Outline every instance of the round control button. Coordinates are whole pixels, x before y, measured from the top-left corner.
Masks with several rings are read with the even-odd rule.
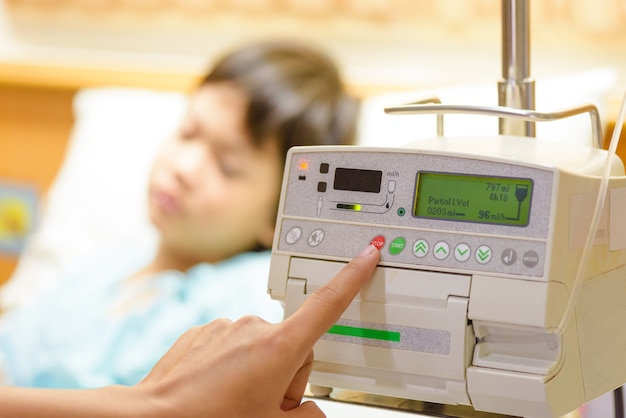
[[[320,229],[316,229],[310,234],[308,238],[308,242],[309,246],[314,247],[318,246],[323,240],[325,236],[324,230]]]
[[[301,238],[302,234],[302,229],[299,227],[292,227],[287,233],[285,237],[285,239],[286,243],[291,245],[295,243]]]
[[[533,250],[529,250],[524,253],[522,259],[523,264],[527,267],[532,268],[536,266],[538,264],[539,260],[539,256],[537,252]]]
[[[462,243],[460,244],[459,244],[455,247],[454,256],[456,260],[460,262],[464,262],[468,260],[471,254],[471,252],[470,248],[467,244],[463,243]]]
[[[433,253],[434,255],[437,259],[442,260],[448,257],[450,249],[449,245],[445,242],[443,241],[439,241],[441,242],[437,242],[434,246]]]
[[[501,256],[501,260],[504,265],[509,266],[513,265],[516,261],[517,257],[517,255],[516,251],[510,248],[506,248],[502,253]]]
[[[403,237],[398,237],[394,239],[390,242],[389,248],[389,252],[391,255],[395,255],[399,254],[405,249],[406,245],[406,239]]]
[[[476,261],[481,264],[486,264],[491,260],[492,256],[492,250],[486,245],[482,245],[477,248],[477,250],[475,256]]]
[[[377,248],[380,251],[382,247],[383,247],[385,243],[385,239],[384,236],[380,235],[375,237],[370,241],[370,245],[371,244]]]
[[[427,255],[429,250],[429,245],[427,241],[423,239],[419,239],[414,243],[413,248],[413,252],[416,257],[421,258]]]

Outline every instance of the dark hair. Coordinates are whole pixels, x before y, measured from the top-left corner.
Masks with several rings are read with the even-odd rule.
[[[269,138],[274,137],[279,141],[284,156],[289,148],[296,145],[329,145],[354,144],[359,101],[346,92],[337,67],[329,57],[311,47],[291,42],[267,41],[242,47],[221,58],[203,80],[201,84],[225,82],[232,83],[243,91],[249,100],[246,116],[246,125],[254,144],[260,145]]]

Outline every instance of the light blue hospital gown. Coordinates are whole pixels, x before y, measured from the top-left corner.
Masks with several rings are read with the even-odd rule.
[[[247,314],[255,314],[271,322],[280,322],[283,311],[279,302],[271,300],[266,291],[270,257],[269,252],[243,254],[217,264],[199,264],[184,273],[176,271],[163,272],[148,280],[138,281],[135,287],[120,284],[131,274],[147,264],[149,260],[134,256],[126,260],[118,255],[86,274],[76,274],[64,281],[54,290],[45,294],[34,303],[6,314],[0,320],[0,356],[6,383],[18,386],[64,388],[85,388],[116,384],[131,385],[141,380],[180,335],[190,327],[225,317],[235,320]],[[154,297],[137,304],[137,299],[124,314],[112,312],[112,306],[123,306],[124,298],[132,300],[135,295],[145,295]]]

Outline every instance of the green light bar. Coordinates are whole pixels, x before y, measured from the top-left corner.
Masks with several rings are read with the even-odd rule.
[[[373,339],[391,341],[396,342],[400,342],[400,332],[354,327],[339,325],[333,325],[327,332],[331,334]]]
[[[343,209],[357,211],[361,211],[361,205],[357,204],[351,204],[339,203],[335,206],[339,209]]]

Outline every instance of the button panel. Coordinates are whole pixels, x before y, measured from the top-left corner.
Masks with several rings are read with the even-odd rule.
[[[442,231],[400,230],[395,228],[375,227],[361,225],[317,222],[303,219],[283,219],[279,244],[279,250],[324,256],[333,256],[351,258],[357,255],[366,243],[370,243],[381,249],[387,245],[386,251],[381,251],[381,264],[386,262],[428,267],[447,268],[464,272],[475,271],[539,277],[543,276],[546,243],[539,241],[513,238],[463,234]],[[306,235],[306,240],[298,238]],[[410,245],[410,250],[404,250]]]

